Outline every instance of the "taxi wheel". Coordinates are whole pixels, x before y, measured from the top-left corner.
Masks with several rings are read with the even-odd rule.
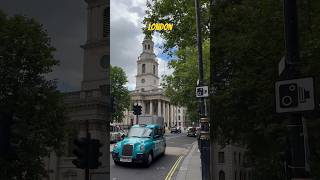
[[[114,161],[115,166],[116,165],[120,165],[120,162],[118,161]]]
[[[153,156],[152,153],[148,153],[147,159],[146,160],[144,164],[145,167],[149,167],[151,164],[153,160]]]

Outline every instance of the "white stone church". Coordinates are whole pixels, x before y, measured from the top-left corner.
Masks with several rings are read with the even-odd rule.
[[[171,104],[169,98],[165,96],[164,91],[160,86],[159,69],[159,64],[157,61],[156,56],[154,52],[154,43],[150,37],[146,36],[142,43],[142,52],[138,58],[137,64],[136,86],[135,90],[130,92],[131,102],[130,109],[134,104],[138,104],[142,106],[142,115],[155,115],[163,117],[167,128],[175,126],[183,128],[188,126],[188,120],[186,112],[186,108],[178,106]],[[128,125],[137,123],[136,117],[132,113],[132,111],[125,111],[126,115],[124,123]]]

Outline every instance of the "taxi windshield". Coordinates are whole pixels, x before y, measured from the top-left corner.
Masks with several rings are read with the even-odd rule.
[[[128,134],[128,137],[151,137],[152,129],[147,128],[143,127],[135,127],[131,128]]]

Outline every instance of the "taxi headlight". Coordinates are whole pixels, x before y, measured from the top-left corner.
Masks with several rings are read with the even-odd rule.
[[[143,145],[144,144],[140,145],[140,151],[144,151],[145,150],[145,146]]]

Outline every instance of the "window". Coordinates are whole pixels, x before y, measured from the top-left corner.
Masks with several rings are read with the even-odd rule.
[[[179,121],[181,119],[179,115],[178,118]]]
[[[156,74],[155,64],[154,66],[153,64],[153,74]]]
[[[181,126],[181,122],[179,122],[179,126]]]
[[[145,79],[141,79],[141,83],[145,83]]]
[[[141,90],[143,93],[144,89],[144,88],[142,88]]]
[[[146,43],[144,46],[145,51],[147,48]]]
[[[148,49],[150,49],[150,45],[148,43]]]
[[[224,163],[224,152],[219,152],[218,155],[218,162],[220,163]]]
[[[240,166],[241,164],[241,153],[239,151],[239,161],[238,162]]]
[[[146,67],[145,66],[147,65],[143,64],[142,65],[142,73],[145,73],[145,69]]]
[[[180,109],[178,109],[178,113],[180,113]]]
[[[110,7],[108,7],[104,9],[103,16],[103,37],[109,37],[110,31]]]
[[[225,175],[224,171],[220,171],[219,174],[219,180],[225,180]]]
[[[238,153],[234,152],[234,163],[237,163],[237,154]]]
[[[101,57],[100,62],[100,66],[104,69],[106,70],[108,67],[110,63],[110,55],[105,55]]]

